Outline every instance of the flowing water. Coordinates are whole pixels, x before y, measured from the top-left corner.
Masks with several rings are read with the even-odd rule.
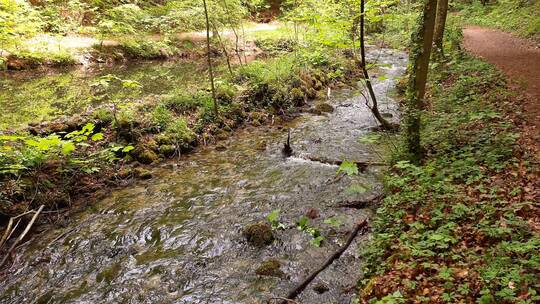
[[[249,127],[239,131],[231,138],[219,144],[227,149],[202,148],[178,161],[171,161],[154,170],[153,178],[111,193],[108,197],[72,219],[67,228],[49,230],[19,248],[7,280],[0,285],[0,303],[263,303],[275,296],[283,296],[313,270],[319,267],[331,253],[344,243],[354,224],[371,215],[369,210],[337,207],[340,202],[356,200],[372,196],[380,182],[383,167],[371,166],[361,174],[351,177],[336,175],[337,166],[309,160],[319,159],[379,162],[380,149],[360,142],[357,138],[368,133],[376,125],[361,96],[352,90],[340,90],[329,101],[335,108],[334,113],[322,115],[303,114],[285,126]],[[343,256],[317,277],[297,300],[302,303],[350,303],[355,291],[355,283],[359,279],[361,259],[359,248],[369,236],[365,235],[356,239]],[[375,89],[380,97],[382,112],[390,113],[398,120],[397,106],[388,94],[395,85],[396,78],[404,72],[406,61],[401,53],[387,50],[373,52],[384,65],[377,73],[386,76],[375,81]],[[261,248],[250,245],[241,234],[245,226],[262,221],[275,209],[281,209],[279,220],[286,228],[274,231],[276,239],[271,245]],[[309,221],[309,226],[317,228],[325,238],[319,248],[310,243],[312,236],[296,228],[296,222],[308,212],[318,217]],[[267,259],[278,259],[284,274],[279,277],[258,276],[254,271]],[[294,157],[282,158],[281,151],[287,128],[291,128]],[[328,286],[328,291],[318,295],[313,286]]]

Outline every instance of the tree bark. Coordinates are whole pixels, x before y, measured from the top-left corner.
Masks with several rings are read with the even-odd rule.
[[[436,49],[435,51],[442,55],[444,54],[443,49],[443,42],[444,34],[446,23],[448,7],[448,0],[438,0],[437,9],[436,19],[435,24],[434,38],[433,38]]]
[[[364,16],[365,14],[365,0],[361,0],[360,15],[360,44],[361,62],[361,66],[362,70],[366,83],[367,88],[372,102],[372,106],[370,108],[373,114],[385,130],[396,130],[397,126],[387,121],[380,113],[378,107],[377,99],[370,80],[369,74],[366,67],[365,44],[365,36],[364,32],[365,24],[365,20]]]
[[[411,160],[417,163],[423,158],[423,152],[420,141],[421,115],[425,105],[424,99],[430,58],[432,48],[437,4],[437,0],[424,0],[423,12],[418,22],[417,30],[412,34],[412,43],[409,62],[410,62],[409,73],[410,73],[407,91],[407,104],[405,124],[407,147],[411,157]]]
[[[206,0],[203,0],[204,11],[205,15],[206,23],[206,34],[207,56],[207,61],[209,72],[209,76],[210,80],[212,97],[214,105],[214,113],[216,118],[219,116],[217,100],[216,96],[214,78],[213,69],[211,57],[210,34],[210,25]]]

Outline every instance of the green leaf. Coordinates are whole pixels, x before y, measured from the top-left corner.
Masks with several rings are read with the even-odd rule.
[[[130,145],[127,146],[122,149],[123,154],[124,153],[127,153],[135,149],[134,148],[134,147]]]
[[[361,143],[370,144],[374,144],[378,143],[381,138],[381,135],[379,134],[368,134],[359,138],[358,141]]]
[[[342,223],[338,218],[334,217],[331,217],[324,220],[323,223],[329,225],[333,227],[340,227]]]
[[[340,166],[337,172],[337,174],[342,173],[344,173],[349,176],[360,174],[357,166],[356,163],[355,163],[348,161],[344,161]]]
[[[62,144],[62,154],[67,155],[71,154],[76,148],[74,143],[72,142],[66,142]]]
[[[299,230],[301,230],[303,231],[307,229],[308,228],[309,220],[306,216],[302,216],[299,221],[297,225]]]
[[[316,237],[310,241],[311,244],[317,247],[320,247],[321,246],[321,242],[325,239],[323,236],[318,236]]]
[[[268,221],[272,223],[277,221],[279,220],[280,210],[281,209],[274,209],[267,217]]]
[[[91,139],[93,141],[98,141],[103,139],[103,133],[97,133],[93,135],[92,134]]]

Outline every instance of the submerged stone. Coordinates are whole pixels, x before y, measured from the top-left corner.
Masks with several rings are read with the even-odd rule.
[[[261,222],[262,223],[258,223],[252,224],[244,228],[243,234],[247,241],[251,244],[260,247],[267,245],[269,245],[274,241],[274,237],[271,226],[269,224]]]
[[[319,294],[322,294],[328,291],[329,291],[329,287],[325,284],[321,282],[317,284],[316,284],[313,288],[314,291]]]
[[[148,170],[143,168],[135,168],[133,171],[136,177],[142,179],[149,179],[152,177],[152,173]]]
[[[325,113],[330,113],[334,111],[334,107],[328,103],[320,102],[315,105],[315,110]]]
[[[280,278],[284,277],[285,273],[280,269],[281,265],[281,264],[278,260],[274,259],[270,259],[265,261],[257,268],[255,272],[257,275],[266,276],[276,277]]]

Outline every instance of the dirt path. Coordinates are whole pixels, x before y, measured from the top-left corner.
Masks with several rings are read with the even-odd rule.
[[[518,94],[525,93],[524,103],[525,117],[527,124],[531,127],[531,131],[536,143],[540,143],[540,47],[529,41],[498,30],[485,28],[474,26],[467,26],[464,30],[464,46],[470,52],[485,59],[499,68],[509,77]]]

